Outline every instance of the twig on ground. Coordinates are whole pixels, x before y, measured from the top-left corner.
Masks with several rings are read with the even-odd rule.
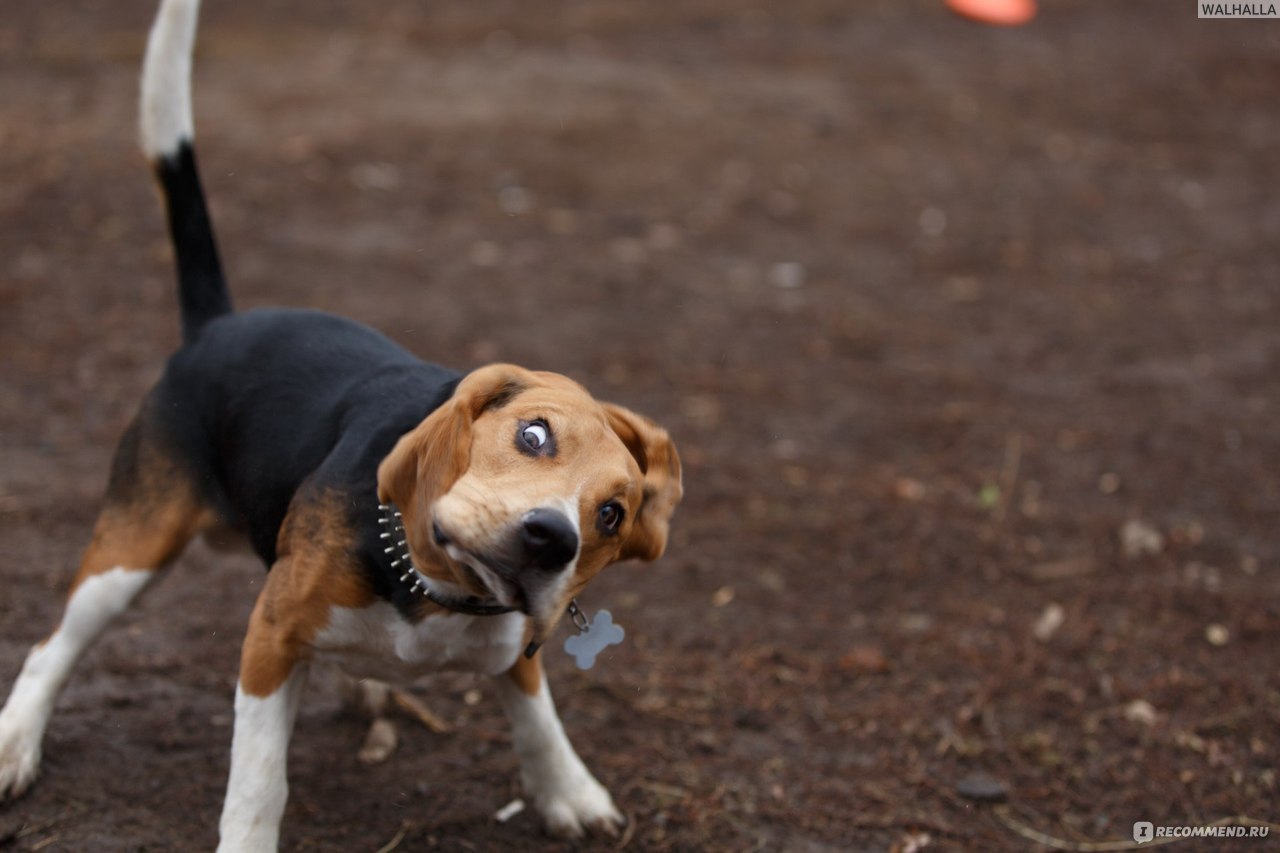
[[[393,700],[398,707],[432,731],[441,734],[451,733],[452,725],[433,712],[423,703],[415,697],[407,692],[393,687],[391,693]]]
[[[397,848],[407,835],[411,824],[405,822],[395,836],[385,845],[377,850],[376,853],[390,853]]]
[[[635,814],[631,812],[626,812],[626,823],[622,835],[615,846],[614,850],[623,850],[630,844],[636,832],[637,826],[637,822]]]

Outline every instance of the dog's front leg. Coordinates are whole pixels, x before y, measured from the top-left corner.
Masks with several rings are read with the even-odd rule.
[[[528,660],[521,656],[509,671],[495,679],[498,694],[512,725],[514,746],[520,760],[522,784],[551,833],[563,837],[580,837],[588,829],[615,835],[625,822],[608,792],[587,769],[571,745],[556,712],[541,665],[541,653]]]
[[[229,781],[220,823],[220,853],[248,851],[276,851],[280,825],[287,798],[287,750],[300,700],[307,679],[308,665],[289,640],[289,634],[272,616],[276,609],[270,601],[276,568],[255,609],[245,641],[235,703],[235,720]]]
[[[237,687],[235,706],[235,721],[230,776],[220,824],[220,851],[276,851],[280,824],[288,794],[286,762],[288,744],[307,672],[306,665],[298,665],[276,691],[264,697],[256,696],[246,691],[243,679]]]

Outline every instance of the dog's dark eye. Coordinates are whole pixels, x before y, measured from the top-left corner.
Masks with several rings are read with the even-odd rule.
[[[545,444],[547,437],[547,430],[542,424],[534,423],[525,427],[522,432],[522,437],[526,444],[536,450]]]
[[[602,506],[599,511],[598,519],[601,529],[607,533],[615,533],[624,518],[625,512],[617,502],[611,501]]]
[[[517,445],[522,452],[533,456],[554,455],[554,441],[547,423],[541,419],[529,422],[521,421],[518,427],[516,439]]]

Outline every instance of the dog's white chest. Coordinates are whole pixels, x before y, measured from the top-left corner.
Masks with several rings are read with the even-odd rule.
[[[448,613],[435,614],[414,625],[405,621],[390,604],[381,602],[361,609],[333,608],[328,625],[316,637],[314,642],[319,658],[337,663],[352,676],[402,682],[439,670],[468,671],[493,675],[506,671],[515,663],[524,639],[525,617],[517,612],[487,617]]]

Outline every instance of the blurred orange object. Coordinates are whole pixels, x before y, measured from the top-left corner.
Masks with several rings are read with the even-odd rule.
[[[946,0],[946,5],[955,13],[983,23],[1005,26],[1016,26],[1028,23],[1034,18],[1037,12],[1036,0]]]

